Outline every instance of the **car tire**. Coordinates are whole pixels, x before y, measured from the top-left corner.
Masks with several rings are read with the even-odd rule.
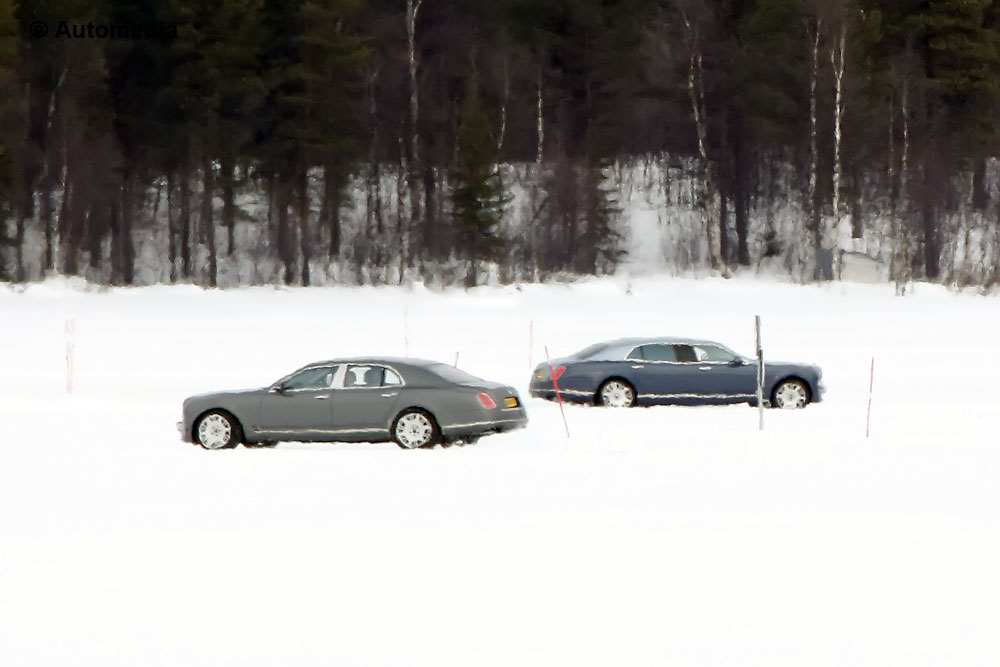
[[[791,409],[800,409],[808,405],[811,399],[811,394],[808,385],[802,380],[795,378],[789,378],[778,383],[772,393],[771,404],[774,408]]]
[[[195,424],[194,431],[194,440],[205,449],[213,450],[235,448],[243,439],[243,432],[239,421],[231,414],[222,410],[211,410],[199,417]]]
[[[621,378],[610,378],[601,385],[596,395],[596,404],[609,407],[632,407],[636,405],[636,393],[634,387],[628,382]]]
[[[391,429],[391,437],[395,443],[403,449],[432,448],[440,439],[440,429],[432,415],[424,410],[411,408],[400,413],[393,422]]]

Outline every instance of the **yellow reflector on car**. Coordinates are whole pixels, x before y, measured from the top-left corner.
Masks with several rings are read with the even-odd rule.
[[[536,378],[539,379],[545,379],[546,375],[544,371],[540,371],[536,373]]]
[[[513,408],[518,407],[519,403],[517,398],[513,397],[506,397],[505,400],[505,408]]]

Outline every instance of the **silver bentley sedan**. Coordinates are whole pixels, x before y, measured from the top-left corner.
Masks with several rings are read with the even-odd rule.
[[[211,449],[231,448],[242,442],[247,447],[270,447],[281,441],[394,442],[407,449],[459,442],[471,443],[483,435],[525,427],[528,418],[515,388],[478,378],[445,363],[411,358],[357,358],[317,362],[301,368],[266,387],[252,390],[219,392],[194,396],[183,401],[183,419],[177,425],[183,440]]]

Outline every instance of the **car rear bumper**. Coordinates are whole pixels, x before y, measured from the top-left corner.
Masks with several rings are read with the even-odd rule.
[[[476,436],[509,431],[524,428],[528,422],[527,416],[522,407],[515,410],[501,411],[508,414],[501,414],[496,417],[475,421],[442,425],[441,431],[445,438],[455,439],[470,436]]]

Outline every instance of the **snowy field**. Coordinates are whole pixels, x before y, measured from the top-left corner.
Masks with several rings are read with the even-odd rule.
[[[0,293],[0,663],[13,666],[58,665],[584,666],[589,665],[845,666],[1000,665],[1000,422],[1000,300],[918,284],[912,297],[895,298],[891,286],[837,284],[803,287],[764,281],[661,278],[437,292],[421,288],[253,289],[211,293],[187,286],[104,291],[58,281]],[[272,450],[205,451],[181,442],[175,429],[183,397],[204,391],[265,385],[305,362],[369,352],[435,358],[520,388],[532,420],[526,430],[485,438],[474,446],[404,452],[393,444],[283,444]],[[752,354],[754,313],[763,317],[765,353],[772,359],[819,363],[828,389],[825,402],[797,412],[768,411],[762,434],[749,406],[620,410],[568,407],[569,439],[556,405],[528,398],[529,369],[549,352],[559,357],[599,340],[627,335],[682,335],[711,338]],[[870,363],[876,357],[871,437],[864,438]],[[66,348],[73,341],[73,393],[67,393]]]

